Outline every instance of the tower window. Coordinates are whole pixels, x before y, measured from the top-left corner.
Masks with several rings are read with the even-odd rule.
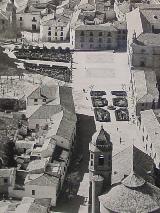
[[[104,164],[104,156],[102,155],[100,155],[98,160],[98,164],[101,166],[105,165]]]
[[[91,166],[93,166],[93,161],[91,161]]]
[[[35,190],[32,190],[32,195],[35,195]]]
[[[91,157],[92,160],[93,158],[93,154],[92,153],[90,157]]]

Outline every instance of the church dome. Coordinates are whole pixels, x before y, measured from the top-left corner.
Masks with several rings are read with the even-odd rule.
[[[106,210],[107,213],[109,209],[109,211],[119,213],[124,212],[141,213],[141,212],[145,213],[152,212],[160,212],[160,189],[153,185],[147,182],[133,172],[119,184],[111,188],[109,192],[99,196],[100,203]]]
[[[95,133],[92,138],[92,144],[94,144],[96,146],[101,145],[99,146],[103,145],[107,145],[109,143],[110,144],[111,143],[110,139],[110,135],[104,130],[103,126],[101,126],[101,130],[100,131]]]

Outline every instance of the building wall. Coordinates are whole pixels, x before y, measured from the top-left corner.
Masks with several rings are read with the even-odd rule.
[[[132,44],[131,51],[132,56],[131,59],[131,65],[135,67],[144,67],[151,68],[155,69],[160,68],[160,59],[159,61],[160,55],[160,47],[152,46],[144,46],[136,45]]]
[[[65,41],[69,38],[69,22],[67,25],[57,26],[57,25],[56,21],[54,26],[52,25],[53,26],[47,25],[49,26],[41,25],[40,28],[40,37],[41,41],[46,42],[51,42],[62,41],[60,42]]]
[[[44,98],[45,99],[41,98],[40,98],[36,100],[28,97],[27,100],[27,105],[29,106],[38,105],[42,105],[47,103],[51,101],[52,101],[52,99],[48,99]]]
[[[84,36],[81,36],[81,32],[83,31],[76,30],[75,33],[75,41],[74,46],[75,44],[75,49],[82,50],[86,50],[103,49],[115,49],[117,46],[117,33],[115,32],[105,31],[89,31],[85,30],[84,32]],[[90,36],[90,32],[93,32],[93,36]],[[100,33],[102,32],[102,36],[99,36],[99,32]],[[74,36],[74,32],[72,35]],[[93,37],[93,41],[92,39]]]
[[[56,205],[57,195],[56,196],[57,192],[58,188],[57,189],[58,185],[57,186],[57,187],[53,185],[54,186],[46,186],[34,185],[30,185],[26,184],[25,187],[25,195],[26,197],[41,198],[51,198],[52,200],[52,205],[54,206]],[[32,190],[35,190],[35,195],[32,195]]]
[[[119,5],[121,5],[117,2],[115,2],[114,5],[114,10],[116,14],[116,16],[118,20],[119,21],[123,21],[121,22],[126,21],[126,14],[122,13],[119,8]]]
[[[79,9],[86,11],[93,11],[95,8],[95,6],[90,4],[85,3],[87,4],[82,4],[78,6],[78,10]]]
[[[29,118],[28,121],[28,128],[31,129],[36,129],[36,126],[38,123],[39,127],[39,128],[44,127],[46,126],[44,125],[47,125],[50,120],[51,119],[33,119]]]
[[[39,31],[40,29],[40,14],[36,13],[37,14],[31,13],[17,13],[16,17],[17,19],[17,26],[20,30],[33,31]],[[36,30],[33,30],[32,25],[36,25]],[[36,21],[32,21],[33,19],[34,17]]]

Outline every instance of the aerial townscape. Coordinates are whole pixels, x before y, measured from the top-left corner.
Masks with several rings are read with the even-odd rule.
[[[156,213],[160,213],[160,0],[0,0],[0,213]]]

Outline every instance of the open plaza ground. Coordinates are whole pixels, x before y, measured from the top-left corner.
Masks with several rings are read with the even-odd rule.
[[[144,151],[142,139],[139,133],[133,118],[134,114],[133,104],[132,100],[131,91],[129,91],[130,83],[130,70],[129,70],[127,54],[126,52],[116,53],[111,52],[113,51],[106,51],[104,52],[75,52],[73,55],[73,93],[76,111],[79,116],[79,126],[76,128],[79,128],[78,134],[79,140],[79,147],[83,155],[83,159],[81,163],[77,169],[81,174],[81,179],[78,186],[78,191],[76,196],[69,201],[66,201],[64,205],[61,200],[54,211],[58,213],[62,212],[69,213],[83,213],[88,212],[88,206],[87,204],[89,184],[89,175],[88,171],[89,157],[89,144],[91,140],[91,137],[96,130],[99,131],[102,124],[104,128],[111,136],[111,140],[113,144],[113,155],[114,155],[128,147],[134,144],[136,146],[140,149]],[[115,96],[111,95],[111,90],[124,90],[127,92],[128,108],[130,117],[130,121],[116,121],[115,114],[114,110],[108,110],[110,114],[111,118],[111,122],[99,122],[95,120],[94,113],[90,93],[91,90],[96,90],[105,91],[106,93],[105,97],[108,101],[108,105],[113,104],[111,99]],[[87,132],[93,133],[88,135]]]

